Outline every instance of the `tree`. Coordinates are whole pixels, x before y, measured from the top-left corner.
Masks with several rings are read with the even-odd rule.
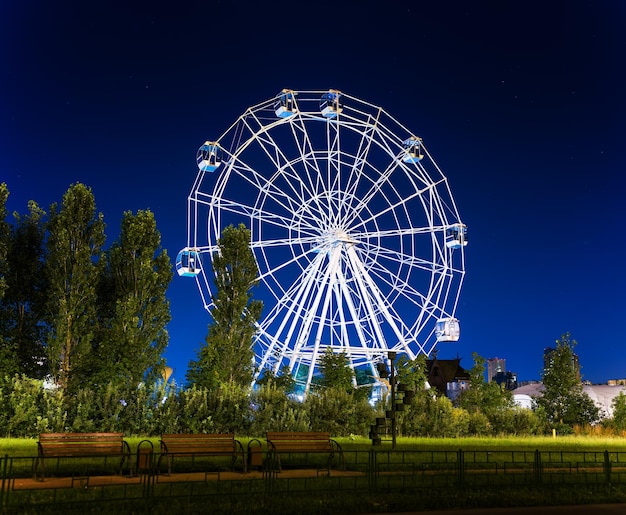
[[[626,396],[622,390],[619,395],[614,398],[612,402],[613,412],[613,418],[612,422],[614,427],[619,431],[626,431]]]
[[[190,362],[187,377],[189,383],[214,389],[221,384],[226,383],[249,386],[252,382],[254,370],[253,338],[263,305],[261,301],[252,300],[251,288],[258,283],[258,266],[249,245],[251,238],[250,231],[241,223],[237,228],[231,225],[224,229],[218,243],[218,250],[213,257],[213,268],[216,292],[212,298],[214,306],[211,312],[213,322],[209,327],[206,343],[198,352],[197,359]]]
[[[321,375],[316,382],[319,387],[326,388],[335,388],[343,390],[349,393],[354,392],[355,381],[354,374],[349,365],[348,357],[344,352],[338,353],[334,352],[332,348],[328,347],[324,353],[320,358],[319,363],[319,367]]]
[[[105,238],[103,214],[96,214],[95,200],[90,188],[76,182],[64,195],[60,209],[56,204],[51,205],[47,246],[46,274],[49,284],[49,300],[47,304],[47,315],[49,326],[47,353],[53,379],[66,393],[78,387],[90,374],[89,366],[96,323],[96,304],[97,264]]]
[[[474,365],[470,371],[470,384],[469,388],[461,392],[457,400],[457,405],[471,413],[481,412],[489,417],[492,411],[511,408],[513,404],[511,392],[501,387],[495,382],[485,382],[485,367],[486,359],[473,352]]]
[[[287,365],[283,365],[278,375],[276,374],[270,369],[265,369],[262,376],[255,382],[260,386],[266,386],[280,390],[286,394],[293,393],[296,387],[296,381],[293,377],[290,369]]]
[[[165,295],[172,277],[171,263],[166,251],[161,248],[161,239],[153,213],[148,210],[139,210],[135,216],[132,212],[125,212],[121,224],[120,237],[107,252],[98,293],[99,303],[100,332],[92,365],[95,383],[102,384],[112,381],[136,388],[148,376],[157,378],[164,366],[162,355],[168,343],[167,325],[171,318],[169,302]]]
[[[25,216],[14,213],[15,223],[9,235],[7,256],[6,293],[2,300],[1,331],[5,339],[6,349],[10,349],[14,357],[14,369],[11,374],[24,374],[34,378],[42,378],[46,375],[45,350],[43,343],[45,327],[43,323],[46,294],[46,283],[44,271],[45,255],[44,247],[45,227],[45,213],[33,200],[28,205],[29,213]]]
[[[0,183],[0,299],[2,299],[7,286],[5,276],[7,272],[6,267],[6,259],[9,235],[9,226],[6,220],[7,216],[6,203],[8,199],[9,193],[6,183]]]
[[[571,339],[570,333],[565,333],[556,342],[557,346],[550,354],[544,369],[542,380],[544,388],[543,395],[536,400],[537,405],[544,414],[548,422],[553,425],[559,425],[566,430],[576,424],[589,424],[599,421],[600,412],[591,399],[583,390],[581,379],[575,359],[574,348],[578,343]]]

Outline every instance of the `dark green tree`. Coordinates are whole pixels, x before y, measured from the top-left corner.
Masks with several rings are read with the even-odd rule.
[[[188,383],[213,389],[222,384],[238,384],[242,386],[251,386],[254,373],[254,365],[253,338],[263,305],[261,301],[252,299],[251,289],[258,283],[258,267],[250,246],[251,234],[245,225],[241,224],[237,227],[230,225],[224,229],[218,244],[219,249],[213,257],[213,268],[216,292],[212,299],[214,304],[211,313],[214,322],[209,326],[206,344],[199,349],[197,359],[190,362],[187,377]]]
[[[97,214],[94,196],[91,189],[80,183],[75,183],[64,195],[60,208],[55,204],[51,205],[47,246],[46,275],[49,287],[49,296],[47,304],[47,320],[50,328],[47,337],[47,353],[51,374],[56,384],[67,393],[78,388],[90,375],[90,365],[97,319],[96,315],[98,262],[105,239],[103,215]]]
[[[0,316],[0,325],[6,344],[6,350],[10,349],[15,361],[16,368],[11,374],[24,374],[33,378],[43,378],[47,371],[45,355],[45,349],[43,345],[45,324],[43,324],[46,293],[46,283],[44,270],[45,256],[44,248],[45,226],[45,213],[33,200],[28,205],[29,213],[25,216],[14,213],[15,223],[12,228],[8,242],[6,283],[7,287],[4,298],[0,302],[2,308]]]
[[[161,239],[153,213],[148,210],[139,210],[135,216],[132,212],[125,212],[122,220],[119,240],[114,243],[107,253],[98,294],[100,329],[92,366],[95,384],[105,384],[110,381],[136,388],[140,382],[148,378],[154,379],[161,374],[164,364],[162,355],[168,345],[168,335],[166,327],[171,318],[169,301],[166,297],[166,292],[172,277],[171,263],[166,251],[161,248]]]
[[[600,417],[600,412],[591,399],[584,391],[574,352],[577,342],[571,339],[570,333],[564,333],[556,343],[556,347],[549,355],[543,373],[542,380],[544,388],[543,394],[536,401],[538,408],[545,416],[548,423],[562,431],[569,431],[576,424],[590,424],[598,421]]]
[[[349,393],[353,392],[355,388],[355,378],[353,370],[350,368],[348,358],[345,352],[334,352],[332,348],[328,347],[319,359],[319,369],[321,376],[317,378],[316,385],[322,388],[335,388],[343,390]]]
[[[466,410],[471,415],[481,414],[490,420],[497,414],[503,411],[511,409],[514,407],[512,395],[510,391],[494,382],[485,382],[485,367],[486,359],[473,352],[474,365],[470,371],[470,384],[469,388],[461,392],[456,401],[457,406]]]
[[[613,399],[612,404],[613,412],[612,425],[616,430],[621,432],[626,431],[626,396],[623,391]]]
[[[7,215],[6,203],[8,199],[9,193],[7,185],[4,183],[0,183],[0,299],[2,299],[7,286],[5,276],[6,278],[7,268],[6,259],[10,230],[8,222],[6,221]]]
[[[280,390],[286,394],[293,393],[296,387],[296,381],[292,376],[290,368],[286,365],[284,365],[278,374],[274,374],[271,369],[266,369],[260,378],[255,382],[260,386],[266,386]]]
[[[421,354],[413,360],[409,359],[406,354],[402,354],[395,362],[397,384],[403,384],[409,390],[415,391],[417,395],[421,395],[425,392],[430,392],[426,388],[427,376],[426,359],[426,355]]]
[[[7,287],[6,276],[8,272],[7,257],[10,227],[6,220],[7,214],[6,203],[8,199],[9,193],[6,183],[0,183],[0,379],[6,375],[12,376],[17,368],[17,358],[15,350],[6,337],[8,320],[6,316],[6,310],[3,298]]]

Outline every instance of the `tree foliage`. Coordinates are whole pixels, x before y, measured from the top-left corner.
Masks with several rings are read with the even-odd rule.
[[[5,278],[7,273],[6,262],[7,246],[9,231],[9,224],[6,222],[7,214],[6,204],[9,196],[9,191],[6,183],[0,183],[0,298],[1,300],[7,287]]]
[[[80,384],[90,376],[91,355],[97,318],[96,278],[98,273],[97,265],[105,239],[103,215],[96,213],[95,200],[91,189],[82,184],[78,183],[71,186],[64,195],[60,209],[55,203],[51,207],[47,247],[46,274],[49,284],[49,299],[47,308],[50,331],[47,342],[48,357],[51,373],[55,381],[65,391],[78,388]]]
[[[488,417],[493,412],[498,410],[511,408],[513,404],[512,396],[511,392],[502,387],[495,382],[485,382],[485,367],[486,359],[473,352],[474,365],[470,371],[470,387],[459,394],[456,404],[471,413],[476,412],[482,412]]]
[[[33,200],[28,205],[29,213],[24,216],[14,213],[15,222],[8,237],[6,259],[7,267],[5,296],[0,301],[0,333],[4,338],[4,351],[11,354],[13,363],[11,370],[3,370],[10,375],[24,374],[34,378],[43,378],[47,372],[44,342],[45,328],[44,319],[47,285],[44,272],[45,254],[44,249],[45,227],[45,213]]]
[[[215,388],[224,383],[250,386],[252,382],[254,371],[253,339],[263,306],[261,301],[252,299],[251,289],[258,283],[258,267],[250,246],[250,231],[241,223],[237,228],[231,225],[224,229],[218,243],[219,250],[213,255],[213,268],[216,292],[212,298],[214,306],[211,312],[213,322],[209,327],[206,343],[198,352],[197,359],[190,362],[186,380],[191,384]]]
[[[167,252],[160,247],[161,239],[153,213],[148,210],[139,210],[135,216],[132,212],[125,212],[122,220],[119,240],[114,243],[107,253],[98,292],[100,320],[100,332],[95,354],[94,374],[96,383],[105,383],[112,380],[137,387],[148,373],[153,378],[159,376],[164,365],[162,355],[168,343],[167,324],[171,318],[166,291],[172,277],[172,268]]]
[[[548,422],[554,426],[558,425],[564,429],[579,424],[591,424],[597,422],[600,417],[600,412],[591,399],[583,390],[581,379],[575,360],[574,348],[578,343],[571,339],[570,333],[564,333],[556,343],[556,348],[550,353],[548,361],[545,366],[542,379],[544,388],[543,394],[535,401]]]
[[[353,371],[350,367],[348,358],[345,352],[335,353],[332,348],[328,347],[319,359],[319,363],[320,377],[316,380],[316,385],[322,388],[335,388],[343,390],[349,393],[354,391],[355,385],[355,377]]]

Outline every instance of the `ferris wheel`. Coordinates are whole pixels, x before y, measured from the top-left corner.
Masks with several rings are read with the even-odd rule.
[[[211,311],[214,291],[211,261],[225,226],[243,223],[251,230],[251,247],[259,268],[259,285],[253,295],[265,303],[254,344],[257,370],[255,380],[268,369],[276,373],[287,365],[305,395],[318,372],[316,365],[326,349],[345,353],[351,367],[377,377],[376,363],[390,352],[405,353],[411,360],[420,354],[430,355],[439,342],[459,340],[459,321],[454,317],[465,272],[464,249],[467,243],[467,227],[461,221],[447,181],[421,140],[381,108],[336,90],[319,91],[284,90],[275,97],[247,109],[219,138],[203,143],[197,154],[198,173],[188,198],[188,243],[177,256],[177,274],[196,278],[205,308]]]

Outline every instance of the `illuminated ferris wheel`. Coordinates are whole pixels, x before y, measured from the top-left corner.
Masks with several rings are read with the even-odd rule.
[[[276,373],[287,365],[303,392],[307,392],[316,374],[318,360],[327,349],[345,353],[351,366],[377,377],[375,364],[390,351],[407,354],[410,359],[433,351],[438,342],[459,340],[459,324],[455,314],[465,271],[464,248],[467,243],[467,228],[461,221],[447,180],[420,139],[381,108],[338,91],[283,91],[273,98],[249,108],[217,140],[204,142],[197,153],[198,172],[188,199],[188,244],[177,257],[177,274],[196,278],[205,308],[211,311],[214,285],[211,262],[224,227],[244,223],[251,231],[251,247],[259,268],[259,285],[253,295],[265,303],[254,344],[258,376],[268,369]]]

